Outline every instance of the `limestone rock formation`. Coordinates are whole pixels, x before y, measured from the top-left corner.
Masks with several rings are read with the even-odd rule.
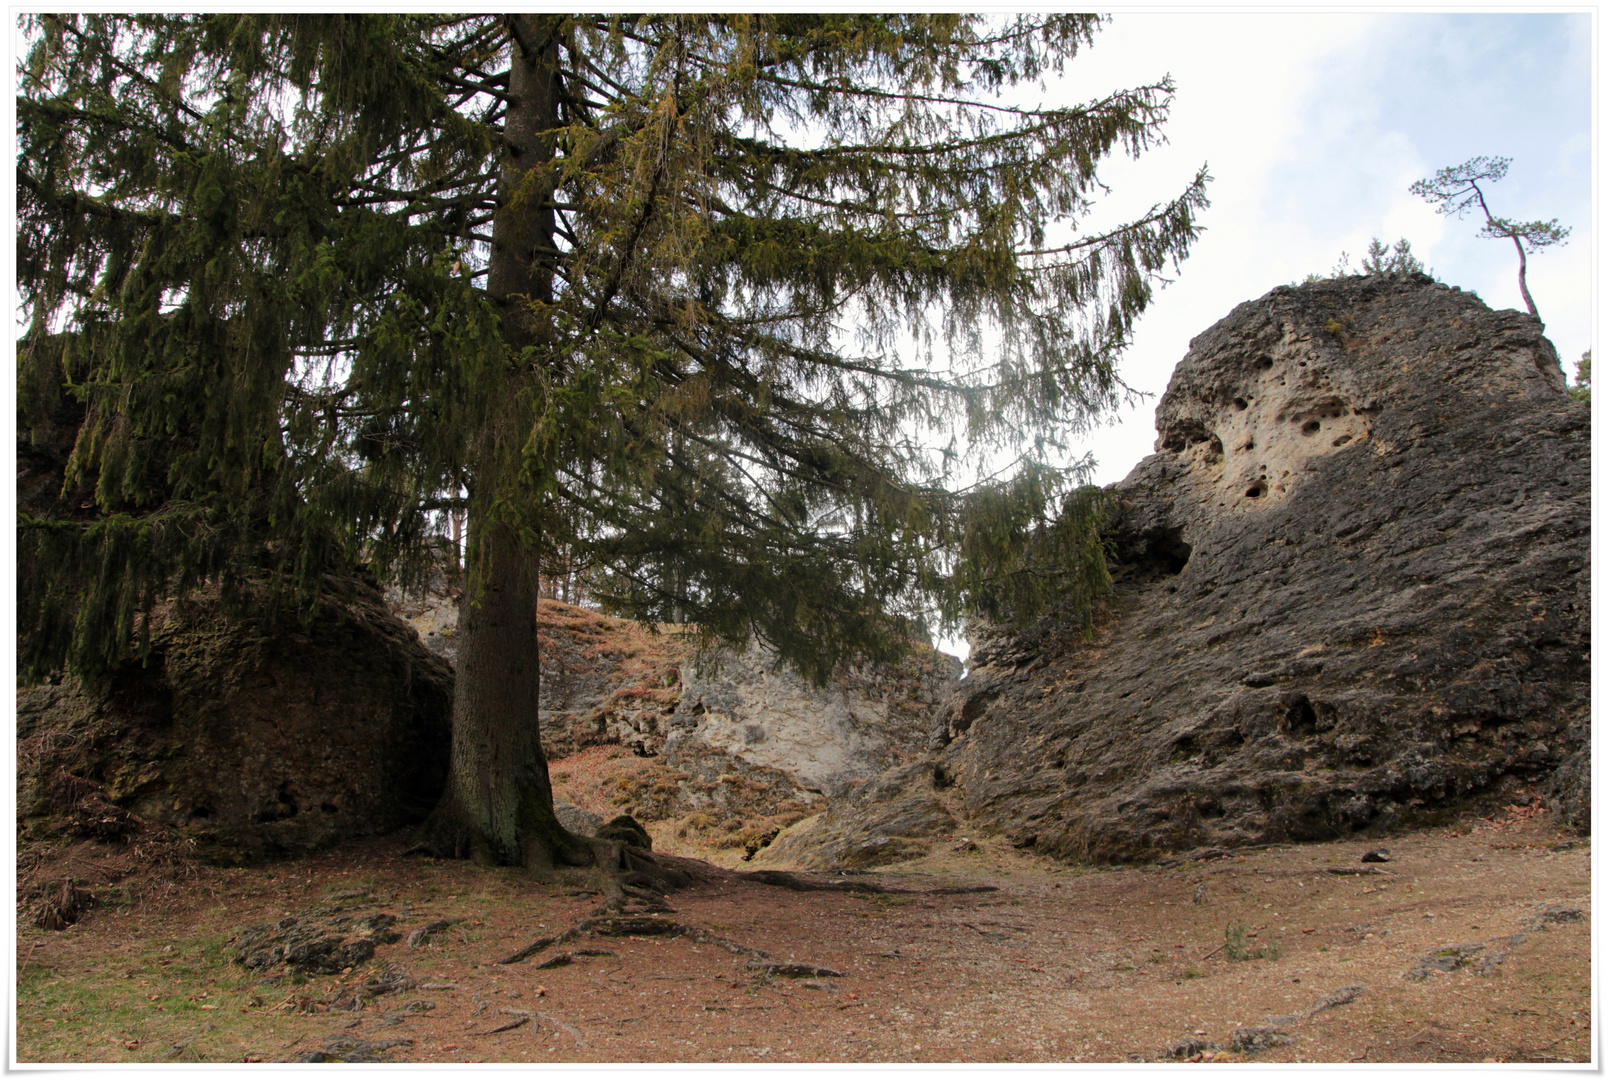
[[[1330,838],[1366,828],[1393,828],[1541,795],[1567,820],[1584,828],[1589,806],[1589,409],[1567,397],[1556,354],[1536,320],[1416,275],[1374,275],[1281,288],[1240,307],[1193,342],[1159,405],[1157,450],[1115,488],[1122,509],[1108,534],[1116,547],[1115,586],[1090,642],[1050,619],[1029,634],[989,639],[973,652],[973,668],[941,715],[937,776],[952,780],[972,829],[993,830],[1050,855],[1106,861],[1141,860],[1198,847]],[[903,786],[897,796],[852,813],[855,829],[895,835],[905,801],[932,796]]]
[[[98,687],[86,688],[73,681],[18,690],[18,817],[24,837],[45,838],[62,833],[117,839],[150,826],[171,828],[212,858],[233,861],[301,853],[355,836],[384,833],[423,818],[439,797],[447,773],[452,672],[446,663],[420,646],[412,630],[387,612],[378,589],[359,581],[309,627],[272,628],[225,616],[204,596],[181,610],[160,612],[149,662],[129,664]]]
[[[629,746],[645,757],[658,754],[668,733],[667,722],[679,698],[679,669],[693,653],[672,627],[657,635],[628,621],[609,618],[594,610],[544,598],[538,602],[539,641],[533,644],[541,666],[539,711],[543,745],[549,759],[568,756],[588,746],[614,744]],[[444,575],[438,574],[420,591],[388,590],[386,598],[393,612],[413,627],[426,647],[455,666],[461,589]]]
[[[891,767],[911,762],[924,747],[933,716],[960,677],[960,662],[925,648],[896,667],[843,669],[826,687],[816,687],[781,665],[773,655],[755,646],[742,653],[724,652],[710,669],[700,674],[694,664],[683,668],[683,687],[662,752],[672,766],[716,753],[795,776],[803,789],[832,796]]]

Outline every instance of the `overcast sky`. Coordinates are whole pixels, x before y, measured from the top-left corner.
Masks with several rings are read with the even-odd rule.
[[[1494,214],[1524,220],[1555,218],[1574,231],[1568,243],[1530,258],[1529,289],[1572,381],[1575,361],[1592,343],[1591,16],[1583,14],[1150,14],[1117,12],[1047,97],[1083,99],[1170,73],[1178,86],[1165,146],[1106,169],[1112,211],[1135,212],[1178,191],[1203,161],[1214,176],[1202,238],[1176,278],[1142,320],[1121,371],[1129,385],[1159,396],[1191,340],[1242,302],[1335,265],[1343,250],[1357,263],[1370,238],[1405,239],[1438,280],[1472,290],[1493,308],[1521,308],[1515,253],[1508,242],[1477,238],[1479,221],[1441,217],[1407,190],[1411,182],[1478,155],[1511,157],[1510,173],[1488,191]],[[1099,461],[1098,483],[1119,481],[1153,447],[1154,398],[1095,434],[1087,446]]]

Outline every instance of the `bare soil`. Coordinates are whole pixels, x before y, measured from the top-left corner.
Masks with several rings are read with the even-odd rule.
[[[657,917],[702,930],[706,936],[583,936],[507,966],[496,961],[587,916],[602,897],[578,874],[542,882],[525,873],[405,856],[402,837],[355,845],[305,860],[244,869],[131,865],[126,850],[84,844],[37,865],[62,869],[99,902],[63,931],[37,928],[27,906],[18,915],[17,1061],[24,1063],[296,1061],[312,1053],[400,1062],[837,1061],[1167,1061],[1182,1039],[1181,1059],[1349,1062],[1587,1062],[1590,1058],[1590,842],[1564,836],[1531,807],[1371,843],[1348,841],[1263,849],[1151,868],[1069,868],[992,841],[956,837],[937,854],[870,875],[800,875],[837,888],[797,892],[725,870],[668,898],[675,911]],[[265,980],[234,961],[228,942],[241,929],[319,906],[342,894],[396,917],[404,940],[380,947],[371,961],[339,975]],[[717,938],[842,975],[789,978],[763,971]],[[366,977],[404,971],[412,985],[351,1012],[338,1007]],[[1416,981],[1403,977],[1425,957],[1461,944],[1482,945],[1466,965]],[[404,935],[440,919],[462,920],[414,948]],[[1358,861],[1375,846],[1390,848],[1388,863]],[[536,965],[562,951],[574,962],[544,971]],[[1275,1036],[1258,1040],[1234,1033],[1262,1026]]]

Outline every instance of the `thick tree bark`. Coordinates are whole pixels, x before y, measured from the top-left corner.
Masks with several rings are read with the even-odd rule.
[[[590,846],[566,833],[556,821],[546,760],[541,748],[538,725],[539,663],[536,626],[537,590],[533,562],[513,528],[493,521],[470,533],[476,548],[460,623],[449,786],[420,841],[444,857],[472,857],[479,862],[538,866],[588,861]]]
[[[500,176],[487,290],[500,307],[511,366],[506,390],[492,403],[478,441],[469,516],[470,554],[460,622],[450,775],[444,798],[418,835],[419,845],[439,855],[530,866],[590,862],[592,846],[568,834],[555,819],[547,762],[540,746],[538,711],[540,673],[536,619],[539,583],[536,554],[507,516],[506,503],[517,498],[520,455],[531,421],[524,386],[527,376],[523,349],[544,342],[545,328],[531,306],[552,298],[554,213],[544,192],[531,190],[531,171],[553,157],[553,145],[542,136],[558,125],[556,22],[548,16],[511,16],[510,104],[505,123],[507,150]]]

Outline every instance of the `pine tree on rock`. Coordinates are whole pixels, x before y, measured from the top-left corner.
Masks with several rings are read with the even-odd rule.
[[[1539,314],[1527,286],[1527,253],[1565,243],[1572,229],[1558,225],[1558,220],[1521,222],[1492,215],[1481,185],[1504,179],[1511,161],[1508,157],[1474,157],[1459,165],[1441,169],[1432,177],[1416,181],[1408,190],[1435,205],[1438,213],[1459,217],[1476,205],[1487,220],[1478,235],[1488,238],[1509,239],[1514,244],[1519,260],[1518,285],[1528,313],[1539,321]]]
[[[537,727],[536,587],[543,561],[585,557],[605,603],[640,618],[682,617],[719,640],[761,639],[818,679],[843,658],[896,656],[929,606],[1021,616],[1058,601],[1086,607],[1104,579],[1095,498],[1064,499],[1079,474],[1044,460],[1124,393],[1113,364],[1163,273],[1187,254],[1205,201],[1205,170],[1140,219],[1087,229],[1102,159],[1156,142],[1173,93],[1166,79],[1070,107],[1023,108],[998,96],[1056,71],[1093,40],[1094,16],[975,17],[958,15],[330,16],[30,15],[19,97],[19,280],[30,325],[19,360],[19,430],[39,439],[65,416],[80,425],[64,482],[76,509],[19,516],[19,645],[25,674],[97,670],[128,656],[155,605],[207,583],[240,602],[310,609],[343,559],[403,579],[426,565],[447,513],[467,512],[468,557],[449,789],[420,837],[436,853],[531,865],[594,857],[556,823]],[[1018,447],[1026,461],[1008,482],[958,490],[921,438],[959,423],[971,448]]]

